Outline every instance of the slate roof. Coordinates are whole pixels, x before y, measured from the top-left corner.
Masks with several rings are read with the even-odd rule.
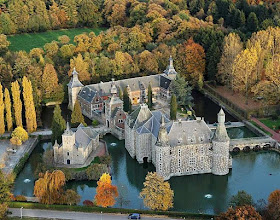
[[[219,122],[215,132],[213,139],[213,140],[217,141],[221,141],[223,142],[228,141],[231,139],[228,136],[224,122],[220,123]],[[222,108],[218,114],[218,118],[223,117],[225,117],[225,113],[224,112]]]
[[[126,79],[115,81],[114,82],[116,86],[119,90],[121,87],[122,91],[128,85],[131,91],[136,91],[140,90],[140,87],[142,83],[145,88],[148,88],[150,82],[152,88],[157,87],[159,87],[159,81],[160,75],[151,75],[149,76],[145,76],[127,79]],[[107,96],[111,94],[110,92],[111,88],[112,82],[99,82],[101,83],[88,85],[89,88],[99,91],[101,96]]]
[[[77,147],[83,146],[81,147],[86,148],[92,140],[96,138],[98,134],[98,133],[93,130],[93,129],[89,127],[85,127],[84,125],[80,124],[77,129],[77,130],[75,134],[75,143]]]
[[[72,73],[72,76],[70,82],[66,85],[69,85],[67,86],[71,88],[78,87],[83,87],[84,85],[79,81],[78,77],[78,73],[76,72],[75,67]]]
[[[145,104],[140,104],[136,110],[132,112],[128,120],[129,120],[128,123],[131,128],[135,128],[136,129],[142,125],[148,120],[151,118],[152,114],[147,105]]]
[[[172,122],[172,125],[167,129],[168,133],[169,141],[171,147],[182,145],[197,144],[201,144],[210,143],[211,141],[212,133],[208,126],[207,125],[204,120],[189,120],[187,121],[176,121]]]
[[[162,74],[161,76],[160,74],[160,87],[161,87],[167,90],[169,88],[171,81],[172,80],[166,77]]]
[[[92,89],[88,86],[84,86],[86,87],[83,87],[80,91],[78,95],[82,98],[88,102],[92,102],[93,98],[96,96],[97,92],[97,91]]]

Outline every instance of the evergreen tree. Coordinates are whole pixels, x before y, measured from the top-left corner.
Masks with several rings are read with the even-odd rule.
[[[253,12],[251,12],[248,17],[247,22],[247,29],[252,32],[253,32],[257,31],[258,27],[258,19],[255,13]]]
[[[3,92],[3,88],[1,82],[0,84],[0,135],[4,134],[5,133],[5,129],[4,114],[4,109],[5,105],[4,107]]]
[[[119,97],[122,101],[123,99],[123,92],[121,88],[119,88]]]
[[[56,106],[53,113],[53,118],[51,130],[52,130],[52,143],[54,143],[56,139],[60,145],[62,138],[63,137],[61,137],[63,133],[66,128],[66,123],[64,119],[61,114],[61,110],[59,106],[60,105],[56,105]]]
[[[152,109],[153,104],[152,97],[153,93],[152,95],[152,88],[150,84],[149,83],[148,90],[148,105],[149,109]]]
[[[172,120],[176,120],[177,110],[177,104],[176,97],[173,93],[172,95],[170,105],[170,119]]]
[[[23,88],[23,95],[25,110],[25,114],[27,131],[30,133],[31,133],[37,130],[36,113],[33,98],[33,91],[31,81],[29,80],[24,76],[22,84]]]
[[[218,72],[217,67],[217,65],[220,59],[221,55],[221,50],[220,52],[219,48],[216,43],[213,43],[210,47],[206,54],[207,66],[207,74],[208,80],[216,80],[216,73]]]
[[[4,95],[5,97],[5,105],[6,115],[7,129],[8,131],[12,131],[13,127],[12,113],[11,110],[11,100],[9,91],[6,87],[5,89]]]
[[[22,103],[20,95],[20,87],[18,81],[16,81],[11,83],[11,88],[13,100],[13,106],[15,119],[16,125],[16,127],[22,127]]]
[[[84,117],[83,117],[81,108],[80,104],[78,100],[75,101],[77,102],[75,102],[73,111],[71,115],[71,122],[72,126],[76,126],[75,127],[79,125],[81,123],[85,125]]]
[[[129,97],[129,95],[127,89],[128,88],[125,88],[123,94],[123,108],[125,112],[131,112],[131,101]]]

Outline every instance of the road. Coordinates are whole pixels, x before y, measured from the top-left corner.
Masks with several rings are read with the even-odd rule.
[[[35,209],[23,209],[23,216],[26,217],[48,218],[53,219],[61,219],[82,220],[120,220],[127,219],[128,214],[114,214],[102,213],[104,214],[98,213],[91,213],[64,211],[43,210]],[[9,211],[13,213],[9,216],[15,216],[20,217],[20,209],[18,208],[9,208]],[[171,218],[163,217],[157,217],[141,216],[141,219],[153,220],[153,219],[157,220],[164,219],[169,219]]]

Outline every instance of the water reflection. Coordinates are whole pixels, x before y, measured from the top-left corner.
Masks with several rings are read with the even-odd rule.
[[[233,168],[227,176],[215,176],[211,174],[198,175],[178,177],[172,177],[169,181],[174,192],[174,206],[173,210],[181,211],[211,213],[217,213],[226,210],[230,197],[235,194],[240,190],[244,190],[253,196],[254,200],[263,199],[267,199],[269,193],[278,188],[280,180],[280,155],[275,152],[264,151],[256,152],[251,151],[250,153],[240,153],[233,156]],[[141,199],[139,198],[139,194],[142,189],[146,174],[150,171],[155,171],[154,165],[148,164],[146,168],[130,157],[124,147],[124,141],[119,141],[111,135],[104,136],[104,138],[108,145],[109,152],[112,156],[111,172],[113,184],[118,186],[121,196],[117,201],[115,207],[131,208],[140,209],[145,208]],[[34,150],[26,165],[15,181],[14,195],[21,194],[27,196],[32,196],[35,178],[34,173],[42,154],[48,147],[50,143],[40,143]],[[72,181],[67,183],[67,188],[76,190],[81,196],[81,203],[85,200],[93,200],[96,191],[97,181]],[[30,183],[24,183],[24,179],[30,179]],[[109,143],[117,143],[117,146],[113,147]],[[205,198],[208,193],[213,198]]]

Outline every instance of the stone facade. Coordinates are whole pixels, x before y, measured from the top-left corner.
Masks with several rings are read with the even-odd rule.
[[[69,108],[73,110],[75,102],[78,98],[82,111],[84,115],[91,119],[95,119],[109,128],[111,133],[118,137],[119,139],[123,139],[125,131],[124,126],[126,114],[123,110],[123,101],[118,97],[118,93],[126,88],[127,88],[129,96],[133,105],[138,105],[147,101],[148,89],[149,85],[151,85],[153,94],[153,99],[154,101],[159,98],[166,100],[170,99],[171,96],[170,91],[170,83],[175,78],[177,73],[174,68],[172,56],[171,58],[170,56],[168,68],[161,74],[140,77],[108,82],[95,84],[84,86],[78,79],[78,73],[74,70],[72,74],[72,78],[68,85],[69,104]]]
[[[125,146],[131,157],[136,158],[139,163],[143,163],[144,161],[151,162],[155,165],[156,171],[166,179],[168,179],[173,176],[177,176],[208,173],[212,173],[216,175],[226,175],[233,164],[229,152],[229,138],[224,124],[225,115],[222,109],[218,115],[218,126],[214,136],[203,119],[183,121],[170,121],[165,115],[158,111],[150,111],[146,104],[141,104],[127,119],[125,125]]]
[[[62,136],[62,143],[60,146],[56,141],[53,147],[54,151],[54,160],[56,164],[60,164],[83,165],[86,161],[90,154],[98,148],[99,144],[99,135],[89,127],[84,127],[81,123],[75,131],[70,128],[69,123],[67,123],[67,127],[65,131]]]

